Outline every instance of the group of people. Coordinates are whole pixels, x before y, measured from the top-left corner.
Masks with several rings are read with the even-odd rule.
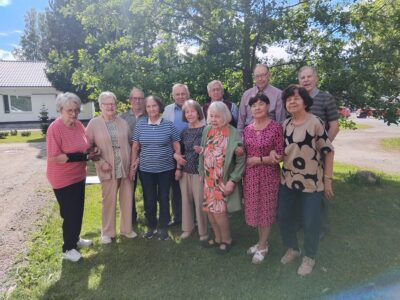
[[[204,247],[213,248],[220,254],[228,253],[233,245],[229,222],[229,213],[240,210],[243,204],[246,223],[258,231],[258,241],[247,250],[254,264],[260,264],[268,253],[270,232],[273,224],[278,220],[283,243],[287,250],[281,259],[281,264],[287,264],[301,255],[296,234],[301,226],[304,231],[304,256],[298,270],[298,275],[306,275],[313,271],[321,232],[321,224],[327,224],[327,199],[332,198],[333,150],[332,142],[339,130],[335,99],[330,94],[317,90],[317,72],[311,67],[303,67],[298,72],[299,85],[290,85],[283,92],[269,84],[270,72],[266,65],[257,65],[254,72],[256,86],[244,92],[239,108],[225,97],[222,83],[215,79],[207,85],[210,102],[201,107],[197,101],[191,99],[188,87],[183,84],[175,84],[172,89],[173,103],[165,107],[161,99],[153,95],[146,97],[141,89],[133,88],[129,97],[131,110],[118,116],[116,109],[117,99],[113,92],[102,92],[98,98],[101,115],[91,120],[86,128],[77,120],[80,107],[80,99],[70,92],[57,96],[57,107],[61,116],[50,125],[47,134],[48,160],[47,175],[55,193],[63,220],[63,258],[76,262],[81,256],[77,248],[90,246],[93,242],[80,238],[84,202],[85,166],[88,159],[93,159],[102,187],[102,220],[101,243],[110,244],[116,235],[116,200],[119,192],[121,235],[130,238],[136,237],[132,224],[136,222],[137,214],[134,196],[138,177],[142,186],[147,229],[143,237],[149,239],[157,235],[159,240],[168,240],[168,225],[182,224],[181,240],[189,238],[197,228],[200,242]],[[170,216],[170,189],[173,217]],[[208,221],[211,226],[213,235],[208,233]]]

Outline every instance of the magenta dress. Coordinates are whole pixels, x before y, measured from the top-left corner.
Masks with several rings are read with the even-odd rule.
[[[246,165],[244,177],[243,176],[245,211],[245,219],[247,224],[253,227],[266,226],[270,226],[276,221],[277,202],[278,192],[280,181],[280,169],[279,164],[271,165],[264,164],[253,167],[249,167]],[[268,156],[271,150],[275,150],[279,155],[283,155],[284,148],[283,133],[282,125],[272,120],[263,130],[256,130],[252,124],[248,125],[243,132],[244,145],[246,150],[247,157],[253,157]]]

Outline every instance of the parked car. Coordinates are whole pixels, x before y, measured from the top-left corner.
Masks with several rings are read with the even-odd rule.
[[[351,113],[349,108],[344,106],[339,106],[338,111],[339,115],[342,117],[346,118],[350,117]]]

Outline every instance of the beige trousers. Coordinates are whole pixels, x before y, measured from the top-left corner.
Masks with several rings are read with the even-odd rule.
[[[102,235],[114,238],[116,235],[116,203],[118,191],[119,189],[120,218],[120,230],[121,234],[128,234],[132,232],[132,211],[133,183],[127,178],[123,178],[119,179],[102,180]]]
[[[194,229],[194,212],[195,210],[198,226],[199,237],[207,236],[207,215],[203,212],[202,208],[203,198],[203,186],[201,178],[198,174],[190,174],[182,171],[182,177],[179,182],[181,190],[182,198],[182,230],[189,232]]]

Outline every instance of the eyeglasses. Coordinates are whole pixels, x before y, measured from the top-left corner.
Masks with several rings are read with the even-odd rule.
[[[268,73],[265,73],[261,74],[255,74],[254,77],[258,79],[259,78],[263,78],[267,77]]]
[[[132,97],[131,99],[135,101],[140,101],[144,100],[144,97]]]

